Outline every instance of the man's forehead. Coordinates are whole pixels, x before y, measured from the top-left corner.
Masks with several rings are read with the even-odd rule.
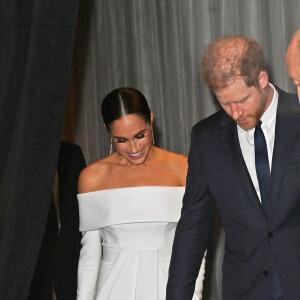
[[[228,86],[224,88],[216,90],[214,90],[214,92],[217,98],[220,103],[231,103],[240,102],[244,100],[248,97],[249,97],[249,93],[255,89],[255,87],[248,87],[245,83],[242,77],[237,77],[234,82]]]

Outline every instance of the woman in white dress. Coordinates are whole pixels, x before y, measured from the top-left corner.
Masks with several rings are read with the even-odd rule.
[[[111,145],[117,150],[107,157],[92,164],[83,170],[79,179],[78,196],[80,215],[80,229],[83,233],[78,272],[78,284],[77,299],[84,300],[94,299],[101,300],[165,300],[165,292],[172,247],[177,221],[179,220],[187,170],[187,156],[173,153],[154,146],[154,140],[152,127],[153,115],[144,96],[137,90],[130,88],[120,88],[113,91],[105,97],[102,103],[102,114],[104,123],[111,137]],[[204,262],[202,264],[193,299],[201,299],[202,287],[204,272]]]

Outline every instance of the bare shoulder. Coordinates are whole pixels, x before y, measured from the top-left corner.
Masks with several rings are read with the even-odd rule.
[[[106,184],[105,183],[105,178],[107,178],[107,174],[109,171],[109,165],[111,164],[110,157],[105,157],[107,158],[102,159],[91,164],[82,170],[79,177],[78,184],[78,193],[84,193],[102,189],[102,185]]]
[[[187,169],[188,161],[188,160],[187,156],[166,150],[162,149],[160,149],[162,153],[162,157],[164,160],[165,161],[169,163],[175,167],[186,169]]]
[[[168,150],[160,149],[161,153],[160,154],[162,168],[161,169],[165,170],[166,174],[165,175],[169,177],[171,182],[172,181],[177,183],[176,185],[186,186],[185,185],[188,166],[188,160],[187,156],[169,151]]]
[[[160,156],[162,160],[162,163],[166,169],[170,169],[169,170],[178,174],[178,176],[182,176],[185,178],[187,172],[188,164],[188,159],[186,155],[181,154],[162,149],[160,149]]]

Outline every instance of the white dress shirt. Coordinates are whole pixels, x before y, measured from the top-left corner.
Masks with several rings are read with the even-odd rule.
[[[261,201],[261,198],[257,176],[256,171],[255,162],[255,158],[254,137],[255,127],[249,130],[245,130],[238,125],[237,124],[238,132],[238,136],[241,149],[244,160],[256,191],[259,198]],[[270,169],[271,170],[273,152],[275,136],[276,115],[277,111],[278,101],[278,93],[273,85],[269,83],[269,85],[273,88],[274,92],[273,98],[268,108],[264,113],[261,118],[262,123],[261,127],[263,132],[265,136],[267,146],[268,154]]]

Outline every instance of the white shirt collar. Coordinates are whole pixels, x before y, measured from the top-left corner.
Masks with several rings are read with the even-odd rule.
[[[278,93],[274,86],[270,83],[268,84],[273,88],[274,92],[273,98],[269,106],[265,112],[263,114],[261,118],[262,123],[262,127],[270,127],[272,123],[276,117],[277,108],[278,102]]]

